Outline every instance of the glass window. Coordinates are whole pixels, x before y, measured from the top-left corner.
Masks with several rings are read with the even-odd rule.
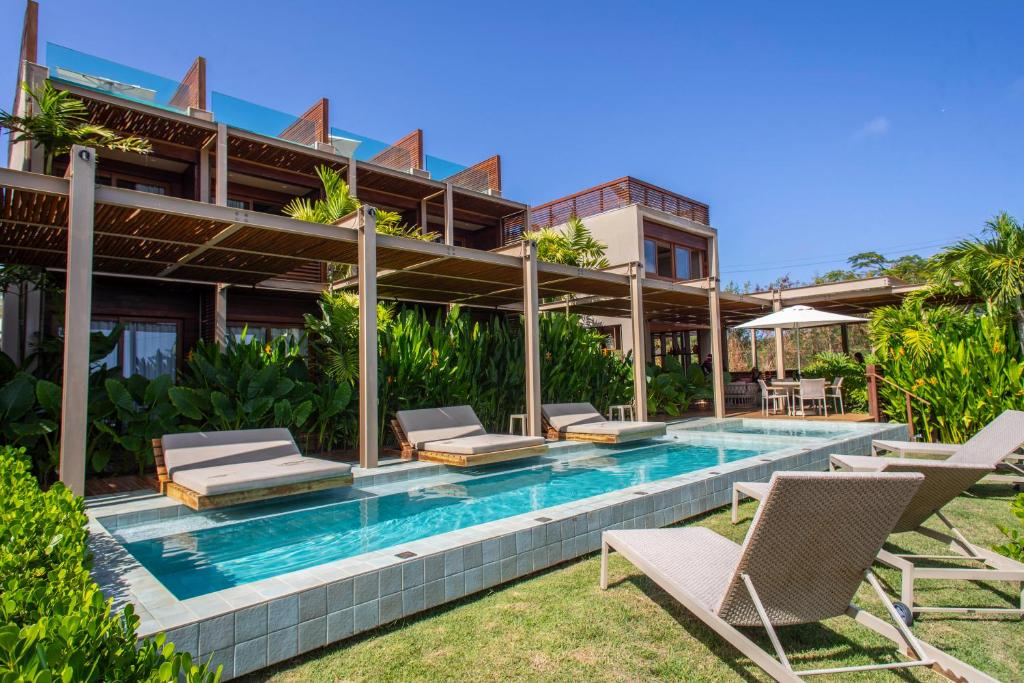
[[[690,266],[691,278],[699,278],[704,276],[703,271],[703,263],[702,252],[694,250],[690,252]]]
[[[143,183],[125,179],[119,179],[115,182],[117,187],[127,189],[161,195],[166,195],[167,192],[165,187],[160,185]]]
[[[227,206],[232,208],[241,209],[248,209],[248,202],[245,200],[236,199],[232,198],[227,198]]]
[[[269,330],[269,339],[276,339],[280,337],[288,337],[291,342],[299,344],[302,353],[306,353],[307,349],[306,339],[304,335],[304,329],[300,327],[271,327]]]
[[[119,352],[118,345],[115,345],[109,354],[103,358],[97,360],[92,363],[92,369],[95,370],[101,367],[113,368],[119,366]],[[93,320],[91,323],[91,332],[101,332],[108,335],[116,326],[116,321],[110,320]]]
[[[655,242],[652,240],[644,239],[644,263],[646,272],[651,273],[657,272],[656,271],[655,267],[657,259],[657,248]]]
[[[664,277],[672,277],[673,268],[672,267],[672,249],[667,245],[658,243],[657,246],[657,275]]]
[[[675,272],[675,278],[681,280],[687,280],[692,278],[690,266],[690,250],[684,247],[674,246],[674,252],[675,260],[674,264]]]
[[[178,327],[176,323],[160,322],[127,322],[122,338],[124,348],[123,359],[123,370],[126,377],[136,374],[152,379],[162,375],[174,375],[177,367],[177,359]]]

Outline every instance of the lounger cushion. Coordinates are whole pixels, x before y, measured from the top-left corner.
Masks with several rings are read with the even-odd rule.
[[[464,455],[474,455],[544,445],[545,439],[541,437],[537,437],[497,434],[482,434],[457,438],[429,441],[417,446],[418,450]]]
[[[591,434],[617,436],[623,437],[636,434],[656,432],[660,434],[666,434],[666,424],[658,422],[603,421],[569,425],[559,430],[560,433],[579,434]]]
[[[882,440],[872,440],[872,448],[877,451],[883,451],[900,453],[905,452],[917,454],[933,455],[938,456],[948,456],[957,452],[961,447],[960,445],[940,443],[933,443],[906,441]]]
[[[306,482],[350,474],[351,468],[346,464],[302,456],[289,431],[282,428],[189,433],[166,435],[162,438],[165,465],[172,482],[202,495],[213,495]]]
[[[470,436],[486,435],[486,431],[470,406],[464,406],[398,411],[396,415],[398,421],[409,441],[418,450],[432,450],[424,446],[428,442],[436,442]]]
[[[543,416],[550,426],[560,431],[570,426],[605,421],[603,416],[589,403],[566,403],[562,404],[543,404],[542,409]]]
[[[171,476],[174,483],[203,495],[213,495],[281,486],[350,475],[351,469],[349,465],[316,458],[297,456],[286,456],[281,458],[257,461],[250,463],[181,470]]]
[[[830,454],[830,460],[832,464],[844,470],[850,471],[871,472],[880,472],[890,463],[896,461],[909,460],[901,458],[879,457],[836,454]]]
[[[709,610],[714,610],[720,602],[741,556],[741,546],[709,529],[702,527],[616,531],[605,532],[605,536],[611,538],[617,550],[628,549],[639,555],[660,576],[654,577],[657,583],[663,587],[670,586],[683,590]]]

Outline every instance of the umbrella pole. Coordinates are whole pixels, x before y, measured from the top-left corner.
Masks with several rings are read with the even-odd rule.
[[[796,335],[797,358],[798,364],[798,368],[797,379],[801,379],[802,375],[801,352],[801,343],[800,328],[795,326],[794,330]]]

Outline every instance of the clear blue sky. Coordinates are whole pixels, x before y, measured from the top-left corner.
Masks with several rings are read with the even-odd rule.
[[[152,2],[42,0],[40,38],[178,79],[197,54],[209,59],[209,88],[297,114],[322,95],[331,98],[333,126],[392,141],[417,127],[424,128],[428,153],[468,164],[500,151],[506,196],[534,204],[623,175],[634,175],[706,202],[721,234],[723,278],[764,282],[787,272],[800,279],[839,266],[845,256],[861,250],[929,253],[943,243],[978,231],[986,218],[1003,209],[1024,219],[1024,4],[1017,2],[666,2],[660,3],[302,2]],[[11,103],[20,21],[0,24],[0,46],[8,77],[0,79],[0,103]],[[21,16],[21,0],[2,0],[4,17]]]

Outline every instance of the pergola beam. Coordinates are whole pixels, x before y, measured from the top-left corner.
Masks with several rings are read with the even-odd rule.
[[[89,363],[91,322],[93,237],[95,198],[95,154],[94,149],[75,145],[71,150],[69,173],[69,223],[64,341],[64,353],[59,473],[61,481],[75,494],[81,496],[85,494],[85,484],[88,419]]]
[[[358,230],[358,281],[359,321],[358,344],[359,368],[359,465],[364,468],[375,468],[378,464],[378,349],[377,324],[376,209],[364,205],[360,210],[362,218]]]

